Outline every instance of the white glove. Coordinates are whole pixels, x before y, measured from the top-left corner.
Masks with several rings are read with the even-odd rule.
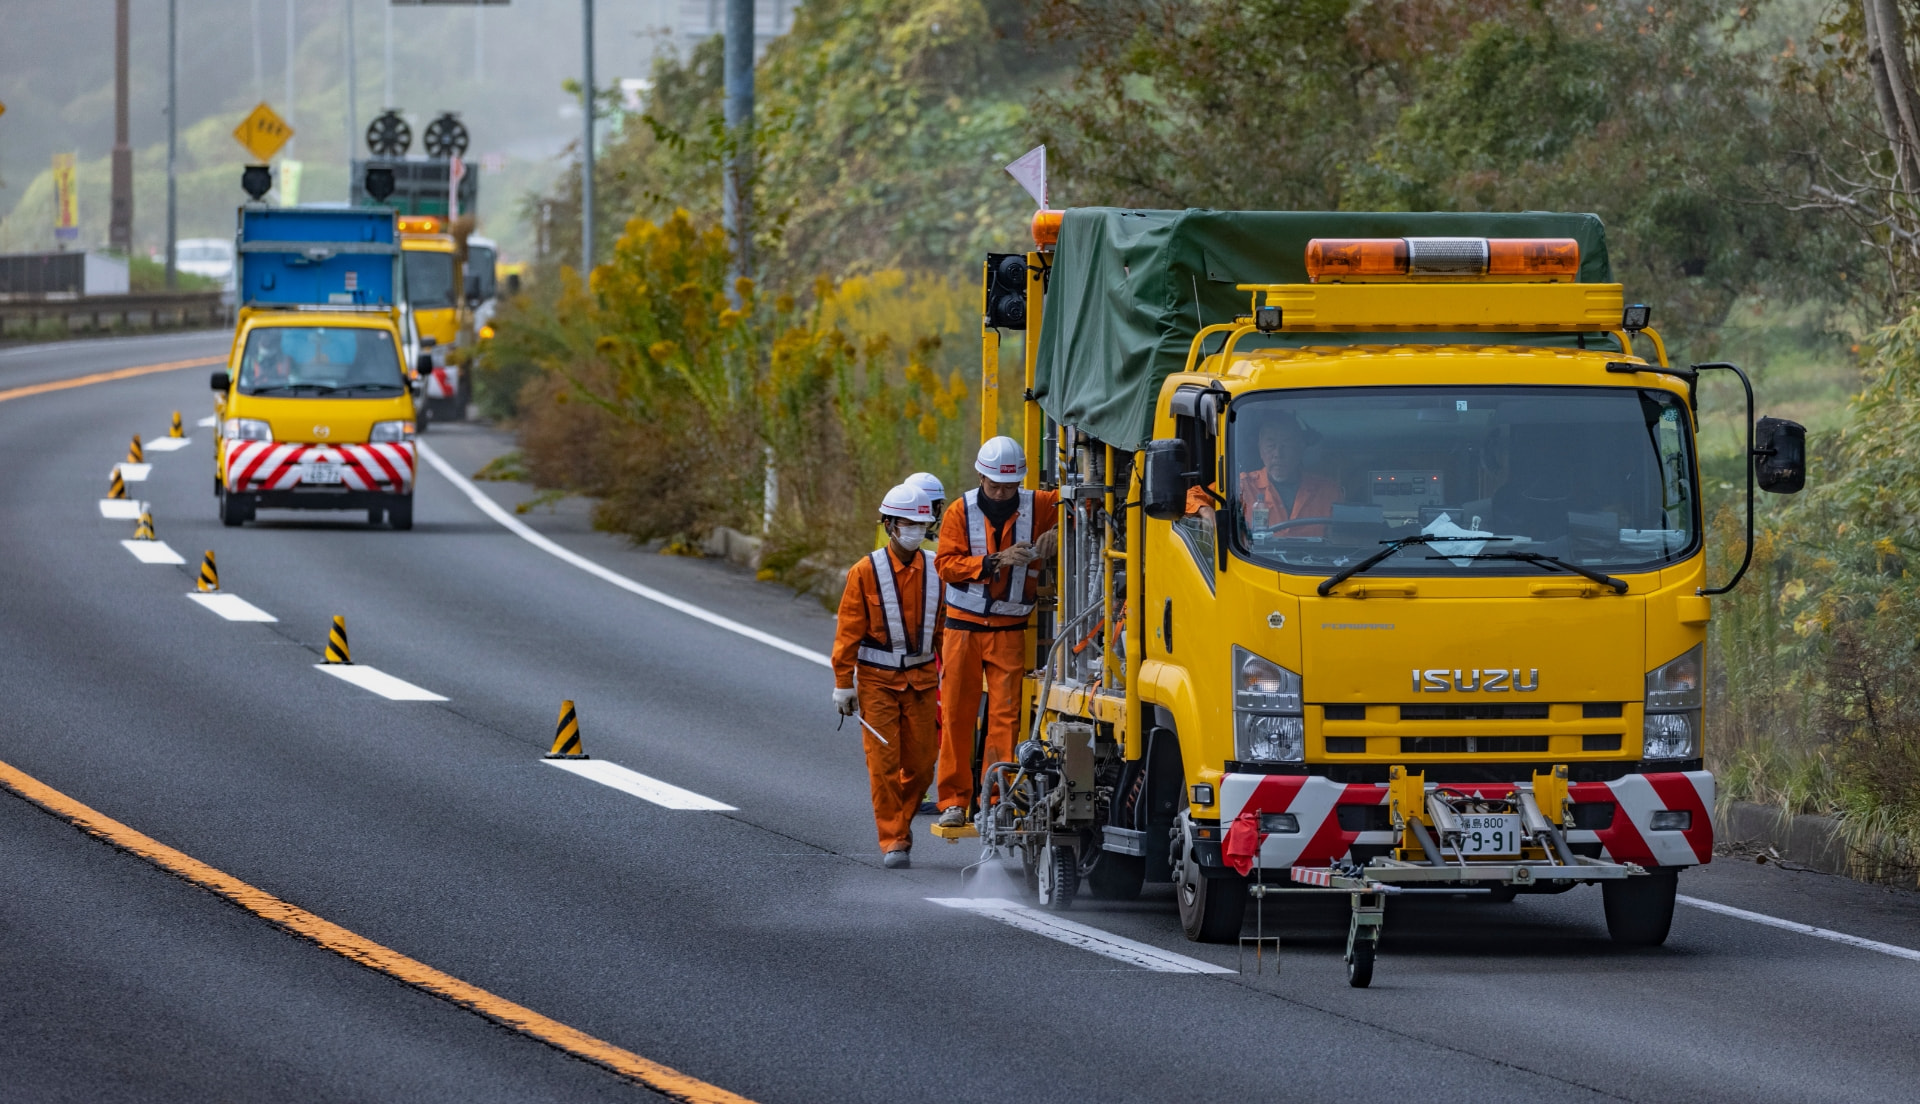
[[[1032,544],[1023,542],[1013,545],[997,554],[997,564],[1001,567],[1018,567],[1026,565],[1036,558],[1036,550]]]
[[[833,702],[835,708],[841,716],[852,716],[858,713],[857,692],[855,688],[836,688],[833,692]]]
[[[1047,530],[1034,544],[1034,558],[1040,560],[1048,560],[1053,558],[1057,549],[1058,535],[1058,528]]]

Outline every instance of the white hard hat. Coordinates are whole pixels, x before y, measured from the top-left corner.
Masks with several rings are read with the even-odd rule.
[[[927,472],[916,472],[906,478],[905,483],[918,487],[927,493],[930,499],[934,501],[942,501],[947,498],[942,481],[934,474]]]
[[[932,500],[924,490],[910,483],[904,483],[891,488],[884,497],[880,512],[883,516],[900,518],[925,523],[933,521]]]
[[[997,436],[985,442],[979,450],[975,465],[975,470],[994,482],[1017,482],[1026,475],[1027,467],[1023,450],[1018,442],[1007,436]]]

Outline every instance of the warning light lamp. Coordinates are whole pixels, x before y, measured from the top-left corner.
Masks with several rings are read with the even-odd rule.
[[[265,165],[249,165],[244,168],[241,181],[242,186],[251,199],[257,202],[261,201],[272,188],[272,175],[270,167]]]
[[[442,231],[443,223],[439,216],[424,215],[426,216],[403,216],[398,220],[400,233],[438,233]]]
[[[491,340],[495,335],[495,328],[489,324],[482,326],[479,332],[479,337],[483,340]]]
[[[1043,249],[1049,249],[1057,244],[1061,228],[1063,216],[1063,211],[1042,209],[1036,212],[1031,223],[1031,232],[1036,245]]]
[[[1309,281],[1358,277],[1484,276],[1574,278],[1579,270],[1579,245],[1574,239],[1425,238],[1313,239],[1306,248],[1305,261]]]
[[[989,253],[985,270],[985,325],[997,329],[1026,330],[1026,311],[1027,261],[1025,255]]]

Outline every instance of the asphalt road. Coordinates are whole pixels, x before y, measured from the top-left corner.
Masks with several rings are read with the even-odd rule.
[[[1270,920],[1286,944],[1266,973],[1161,973],[929,900],[960,895],[959,872],[977,852],[922,836],[910,872],[880,869],[857,737],[834,727],[826,668],[628,593],[520,539],[431,469],[423,472],[412,533],[367,528],[363,516],[264,511],[258,524],[228,531],[215,520],[204,369],[186,369],[0,401],[0,644],[0,759],[135,829],[380,944],[625,1049],[759,1102],[1305,1100],[1388,1095],[1433,1100],[1913,1100],[1920,1077],[1920,962],[1683,906],[1664,949],[1620,952],[1606,938],[1597,889],[1505,903],[1433,899],[1394,901],[1372,989],[1349,990],[1340,963],[1343,911],[1295,907]],[[648,1090],[308,943],[12,797],[0,793],[0,1098],[73,1101],[649,1099]],[[832,623],[820,606],[724,565],[654,555],[592,530],[582,503],[563,503],[523,519],[562,546],[632,579],[807,648],[825,651]],[[1920,948],[1920,897],[1726,859],[1682,876],[1682,894],[1909,948]],[[0,390],[116,368],[221,354],[224,334],[0,349]],[[159,437],[178,408],[195,439],[133,485],[185,566],[139,564],[121,545],[132,523],[101,519],[96,504],[130,434]],[[734,809],[675,810],[555,768],[541,758],[564,698],[576,700],[589,753]],[[1070,919],[1176,956],[1233,969],[1235,949],[1187,944],[1162,886],[1134,904],[1077,903]],[[355,659],[448,699],[394,702],[316,671],[333,615],[346,617]],[[279,618],[274,624],[228,622],[185,597],[201,551],[217,549],[223,587]],[[437,426],[425,440],[462,473],[510,446],[489,430]],[[525,499],[524,486],[481,483],[503,503]]]

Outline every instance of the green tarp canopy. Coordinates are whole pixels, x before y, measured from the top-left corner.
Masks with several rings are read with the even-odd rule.
[[[1573,238],[1581,245],[1580,282],[1612,282],[1601,219],[1592,214],[1526,213],[1434,213],[1167,211],[1086,208],[1066,210],[1049,277],[1033,393],[1052,418],[1125,450],[1142,448],[1151,431],[1154,402],[1166,377],[1181,370],[1200,325],[1229,322],[1250,310],[1250,294],[1235,289],[1239,283],[1305,283],[1305,245],[1315,237],[1424,237]],[[1314,343],[1353,342],[1358,335],[1311,335]],[[1277,340],[1299,345],[1306,336],[1280,335]],[[1426,343],[1444,335],[1422,334]]]

